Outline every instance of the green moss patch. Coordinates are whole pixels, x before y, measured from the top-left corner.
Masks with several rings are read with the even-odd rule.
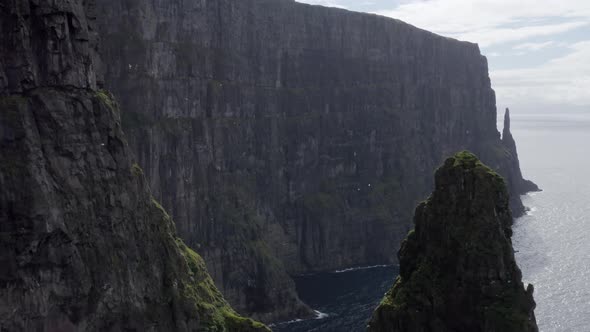
[[[485,165],[473,153],[462,151],[447,159],[436,172],[436,189],[428,200],[417,207],[415,218],[416,231],[411,231],[402,243],[399,253],[400,263],[400,274],[392,288],[386,294],[371,321],[370,330],[389,330],[394,326],[401,330],[427,330],[437,325],[436,330],[479,330],[520,332],[536,330],[531,313],[534,307],[531,291],[524,291],[521,281],[515,278],[519,273],[513,256],[509,233],[505,229],[510,217],[505,183],[502,177]]]
[[[474,154],[468,151],[460,151],[452,157],[448,159],[443,168],[452,165],[453,168],[461,168],[467,171],[473,171],[477,176],[490,182],[498,191],[507,191],[506,184],[504,178],[489,167],[481,162]]]
[[[229,305],[215,286],[213,281],[207,272],[206,266],[202,258],[195,252],[184,244],[181,240],[177,238],[176,243],[178,248],[182,254],[189,269],[192,281],[182,284],[183,294],[187,299],[194,304],[201,317],[208,317],[204,321],[203,331],[219,332],[228,331],[247,331],[251,330],[270,331],[264,324],[238,315]]]
[[[233,310],[216,287],[210,275],[208,274],[205,262],[200,255],[190,248],[179,238],[174,236],[173,227],[173,222],[163,207],[154,199],[152,201],[153,213],[160,215],[163,221],[164,227],[161,231],[163,232],[165,237],[170,237],[178,251],[184,260],[188,274],[182,275],[176,280],[181,301],[189,312],[195,312],[201,323],[199,331],[216,332],[245,331],[271,331],[263,324],[255,321],[251,319],[242,317]]]
[[[133,175],[133,176],[138,177],[143,177],[144,174],[142,169],[139,165],[138,163],[133,163],[131,167],[131,171]],[[156,202],[156,204],[157,204],[159,205],[160,204]]]
[[[102,103],[106,105],[111,111],[115,111],[116,109],[116,102],[114,101],[114,97],[108,91],[104,90],[100,90],[96,91],[95,96],[100,99]]]

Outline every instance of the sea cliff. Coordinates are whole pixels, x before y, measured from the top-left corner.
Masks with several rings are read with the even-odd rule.
[[[38,1],[34,0],[8,0],[0,4],[0,320],[0,331],[270,331],[262,324],[240,316],[232,309],[215,286],[201,257],[188,247],[177,237],[172,219],[152,196],[140,166],[134,163],[121,127],[119,106],[111,94],[101,88],[95,9],[91,1],[75,0]]]
[[[301,4],[286,0],[224,0],[208,1],[154,0],[105,0],[98,3],[98,30],[103,40],[102,54],[106,85],[121,102],[123,126],[139,164],[144,170],[153,194],[171,214],[181,237],[192,247],[202,253],[218,287],[240,312],[269,321],[306,316],[312,312],[299,300],[289,275],[396,262],[394,253],[411,225],[413,207],[428,195],[433,183],[432,172],[447,156],[465,148],[473,151],[507,180],[514,214],[519,215],[525,210],[518,196],[529,188],[520,174],[515,145],[504,142],[496,127],[496,102],[489,78],[487,61],[476,44],[445,38],[390,18]]]

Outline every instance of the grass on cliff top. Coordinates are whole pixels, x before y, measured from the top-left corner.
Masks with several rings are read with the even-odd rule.
[[[505,185],[504,178],[488,166],[483,163],[472,153],[468,151],[462,151],[457,153],[446,162],[443,167],[447,167],[452,161],[452,167],[455,168],[460,167],[467,170],[474,170],[477,174],[485,176],[486,175],[491,175],[494,180],[500,185]]]
[[[468,151],[462,151],[457,153],[451,158],[454,160],[453,167],[462,167],[468,169],[479,167],[489,168],[489,171],[493,172],[489,167],[485,165],[472,153]]]

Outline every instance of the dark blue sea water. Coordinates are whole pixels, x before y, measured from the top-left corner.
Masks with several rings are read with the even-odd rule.
[[[391,286],[398,273],[397,267],[391,266],[387,267],[377,267],[366,269],[360,269],[344,272],[324,273],[296,278],[297,288],[301,298],[314,309],[319,312],[318,319],[309,320],[279,324],[272,327],[274,332],[293,332],[314,331],[331,332],[364,331],[367,322],[375,308],[385,293]]]
[[[515,221],[513,242],[517,253],[517,260],[523,272],[524,282],[535,284],[536,314],[540,332],[590,332],[590,113],[520,114],[512,112],[512,130],[518,146],[522,170],[525,177],[536,182],[544,191],[523,196],[524,203],[531,209],[527,215]],[[303,300],[321,313],[320,319],[281,324],[273,327],[274,332],[325,331],[330,332],[363,331],[367,320],[387,289],[391,286],[398,272],[397,267],[386,267],[339,273],[330,273],[301,277],[296,280],[299,292]]]

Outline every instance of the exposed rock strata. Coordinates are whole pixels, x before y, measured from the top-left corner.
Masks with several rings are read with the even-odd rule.
[[[414,218],[415,228],[404,241],[398,254],[400,263],[400,275],[373,315],[368,328],[370,332],[425,332],[429,331],[510,332],[538,331],[534,314],[533,286],[529,285],[525,291],[514,256],[511,240],[512,217],[510,212],[507,188],[502,177],[483,164],[472,153],[462,152],[447,160],[436,172],[435,189],[431,197],[417,207]]]
[[[512,135],[511,130],[510,110],[506,108],[504,116],[504,122],[502,136],[502,143],[507,151],[508,151],[513,155],[511,168],[514,172],[507,173],[518,179],[523,179],[522,181],[513,180],[508,182],[511,187],[509,191],[514,194],[523,194],[534,191],[540,191],[540,188],[534,183],[528,180],[524,180],[520,169],[520,163],[518,157],[516,146],[516,143]],[[511,200],[511,204],[513,211],[516,210],[517,214],[523,210],[519,208],[515,209],[516,206],[523,206],[514,201],[516,200]]]
[[[215,287],[202,259],[176,236],[173,221],[152,197],[140,167],[130,161],[128,147],[121,128],[118,106],[109,94],[97,88],[97,43],[92,6],[89,1],[75,0],[38,1],[8,0],[0,4],[0,318],[0,331],[269,331],[264,325],[237,315]]]
[[[524,211],[519,197],[522,180],[513,146],[504,145],[496,128],[495,95],[490,85],[487,64],[477,45],[441,37],[393,19],[307,5],[285,0],[224,0],[208,1],[154,0],[101,0],[99,23],[104,44],[105,82],[123,104],[123,122],[130,144],[146,174],[154,194],[171,213],[184,240],[202,253],[219,288],[240,311],[269,321],[304,315],[310,311],[299,302],[287,273],[292,274],[395,262],[393,254],[411,225],[413,206],[427,195],[432,185],[431,173],[444,157],[462,149],[470,149],[509,180],[515,215]]]

